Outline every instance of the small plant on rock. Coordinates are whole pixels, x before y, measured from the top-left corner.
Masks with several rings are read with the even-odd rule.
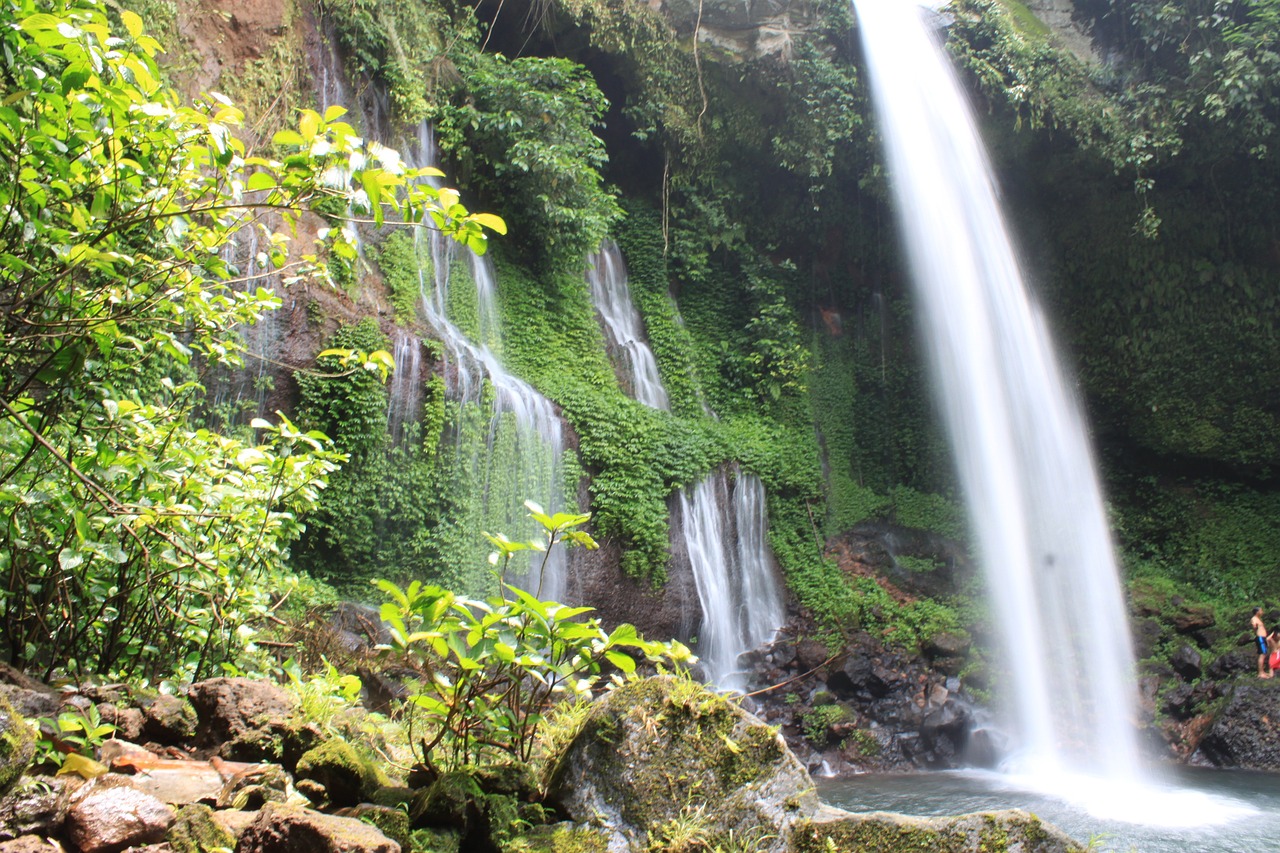
[[[434,774],[495,758],[530,759],[544,710],[556,699],[590,694],[608,664],[628,678],[636,671],[637,657],[681,663],[692,659],[688,649],[678,642],[665,643],[643,640],[632,625],[622,624],[609,633],[596,619],[582,619],[592,609],[545,601],[517,587],[500,582],[499,594],[484,600],[466,599],[440,587],[413,582],[405,590],[385,580],[374,582],[390,599],[380,610],[393,638],[387,649],[396,651],[421,674],[418,689],[407,701],[408,726],[416,760]],[[531,504],[531,515],[546,531],[545,543],[512,543],[500,536],[489,537],[499,549],[495,564],[528,547],[544,551],[563,543],[595,547],[594,539],[578,529],[590,515],[546,514]]]

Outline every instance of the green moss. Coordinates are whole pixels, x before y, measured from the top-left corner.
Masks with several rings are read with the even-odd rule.
[[[749,720],[730,705],[727,699],[686,678],[659,677],[631,683],[617,689],[604,706],[594,709],[575,742],[585,745],[598,769],[597,786],[623,786],[605,795],[618,806],[626,822],[650,832],[679,818],[684,807],[706,802],[726,803],[738,792],[755,784],[783,757],[785,749],[774,730]]]
[[[871,821],[831,824],[814,824],[806,821],[798,823],[792,830],[793,853],[899,853],[906,850],[915,853],[960,853],[965,849],[963,835],[943,833],[916,826],[902,826]]]
[[[413,235],[401,229],[392,233],[371,251],[387,287],[397,323],[401,325],[410,325],[416,320],[418,307],[421,297],[422,281],[432,281],[431,259],[428,253],[419,253]]]
[[[214,853],[235,847],[235,838],[225,829],[213,819],[213,808],[200,804],[188,804],[179,808],[174,822],[168,831],[165,840],[176,853]]]
[[[426,828],[424,829],[415,829],[411,834],[409,850],[413,853],[462,853],[461,836],[455,831]]]
[[[6,792],[18,779],[34,759],[36,748],[34,733],[23,717],[16,712],[4,697],[0,695],[0,794]]]
[[[559,826],[536,827],[528,833],[522,836],[522,841],[530,853],[607,853],[609,846],[609,834],[601,829],[585,826]]]
[[[831,743],[830,728],[840,723],[850,721],[853,717],[852,713],[846,707],[836,704],[819,704],[803,716],[803,728],[805,736],[813,745],[819,748],[824,748]]]
[[[295,775],[298,780],[306,780],[317,783],[322,786],[329,805],[340,807],[352,806],[363,801],[379,787],[378,774],[373,766],[361,758],[350,744],[339,738],[332,738],[304,754],[297,763]]]

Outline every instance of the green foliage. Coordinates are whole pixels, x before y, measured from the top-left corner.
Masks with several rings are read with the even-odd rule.
[[[332,198],[380,223],[387,208],[405,222],[427,221],[482,251],[485,228],[503,229],[497,218],[466,213],[453,192],[423,183],[386,151],[357,138],[339,108],[299,114],[297,127],[276,134],[283,160],[248,157],[233,131],[242,114],[220,96],[186,107],[160,81],[153,58],[160,48],[134,12],[121,11],[116,35],[96,0],[19,0],[0,10],[11,93],[0,107],[0,202],[10,213],[0,226],[0,502],[7,506],[0,541],[0,622],[7,659],[52,674],[150,677],[207,675],[219,663],[251,654],[254,631],[298,582],[283,570],[284,549],[300,530],[296,515],[313,505],[337,459],[321,435],[304,433],[287,421],[252,423],[259,435],[235,439],[193,427],[204,390],[188,381],[193,367],[239,366],[243,343],[233,331],[281,304],[275,294],[229,267],[221,252],[241,228],[260,228],[267,272],[289,281],[325,271],[319,255],[286,252],[287,236],[269,233],[268,221],[289,228],[304,209]],[[327,252],[354,257],[345,229],[327,236]],[[385,367],[370,355],[347,353],[356,370]]]
[[[600,171],[607,159],[603,142],[591,132],[603,116],[607,103],[585,68],[561,58],[525,57],[509,61],[500,55],[475,53],[459,63],[467,82],[465,96],[432,111],[441,147],[453,154],[462,175],[469,176],[475,189],[487,198],[501,199],[507,210],[522,224],[520,235],[531,256],[545,266],[576,269],[585,255],[597,248],[621,213],[615,198],[603,187]]]
[[[371,251],[390,293],[390,298],[397,324],[404,326],[412,325],[417,316],[418,307],[421,297],[421,286],[422,276],[430,277],[430,268],[421,269],[419,256],[412,236],[402,231],[397,231],[390,234]]]
[[[816,747],[820,749],[827,747],[830,742],[830,730],[832,726],[853,720],[851,712],[843,706],[836,704],[824,704],[816,706],[804,714],[802,726],[806,739]]]
[[[365,318],[356,324],[342,327],[331,338],[324,353],[317,357],[315,371],[297,373],[299,392],[298,421],[306,427],[318,430],[330,437],[339,451],[354,457],[365,457],[376,450],[384,450],[387,439],[387,393],[384,383],[376,373],[365,369],[350,369],[344,362],[341,351],[383,352],[390,343],[373,318]]]
[[[390,598],[380,612],[392,635],[392,648],[414,664],[422,676],[418,689],[408,700],[410,735],[419,763],[435,770],[454,770],[499,755],[526,762],[531,758],[544,708],[556,697],[589,694],[606,664],[629,676],[636,671],[635,653],[651,660],[688,660],[688,650],[679,644],[643,641],[632,626],[624,624],[607,633],[597,620],[578,620],[591,610],[543,601],[518,588],[501,583],[502,594],[482,601],[461,598],[446,590],[414,582],[404,589],[382,580],[377,584]],[[568,515],[547,516],[536,510],[531,515],[544,529],[545,539],[535,544],[541,550],[571,544],[593,545],[591,538],[577,528],[589,517]],[[499,548],[495,561],[505,564],[512,553],[531,546],[496,536],[490,538]]]
[[[900,486],[891,490],[890,496],[895,520],[903,526],[932,531],[955,540],[963,540],[966,535],[966,519],[962,507],[945,497],[934,493],[922,493],[908,486]]]
[[[68,767],[73,773],[85,768],[85,762],[76,763],[76,759],[94,760],[98,749],[116,732],[116,726],[102,722],[97,706],[90,704],[85,709],[62,712],[56,719],[44,718],[38,721],[38,735],[36,739],[36,764],[60,768]]]
[[[1154,566],[1167,579],[1188,585],[1201,598],[1242,607],[1241,602],[1269,600],[1280,585],[1280,533],[1270,521],[1280,509],[1280,494],[1209,480],[1185,479],[1173,484],[1146,479],[1130,484],[1120,497],[1119,535],[1131,565],[1143,567],[1142,575],[1150,575]]]
[[[342,0],[323,3],[321,7],[326,19],[333,22],[339,43],[349,54],[357,72],[379,79],[386,87],[399,118],[408,124],[415,124],[427,115],[429,98],[441,76],[448,77],[450,73],[448,53],[449,42],[458,37],[453,18],[440,6],[423,3],[402,3],[391,0]],[[458,22],[468,22],[470,15],[458,17]],[[473,36],[474,24],[465,24]]]

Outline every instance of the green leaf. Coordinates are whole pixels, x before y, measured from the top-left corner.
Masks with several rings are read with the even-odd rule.
[[[504,220],[500,217],[494,214],[488,213],[475,213],[470,216],[471,220],[498,233],[503,235],[507,234],[507,226]]]
[[[143,33],[143,23],[141,18],[138,14],[126,9],[120,11],[121,20],[131,37],[136,39]]]

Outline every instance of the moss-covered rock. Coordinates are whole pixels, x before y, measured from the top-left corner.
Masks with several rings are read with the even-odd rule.
[[[297,763],[295,777],[301,789],[304,780],[321,786],[328,805],[339,807],[353,806],[368,799],[379,787],[379,780],[375,768],[363,759],[348,742],[335,737],[304,753]]]
[[[662,838],[675,825],[695,821],[706,838],[758,838],[761,850],[784,850],[786,830],[794,820],[814,814],[818,804],[809,776],[775,731],[727,699],[687,679],[660,677],[629,684],[604,696],[598,703],[556,767],[548,793],[547,803],[578,822],[604,824],[612,835],[611,846]]]
[[[403,851],[408,851],[411,846],[411,832],[409,816],[403,809],[364,803],[352,808],[342,810],[339,815],[356,818],[375,827],[385,835],[400,845]]]
[[[793,853],[895,853],[906,849],[920,853],[967,853],[972,850],[987,853],[1082,853],[1086,848],[1055,827],[1024,811],[1010,810],[953,817],[921,818],[884,813],[855,814],[825,807],[811,818],[796,822],[792,828],[789,850]]]
[[[199,721],[194,707],[185,698],[169,695],[159,695],[145,709],[144,736],[163,744],[181,744],[193,739],[197,731]]]
[[[23,717],[17,713],[4,697],[0,695],[0,794],[6,792],[18,779],[31,763],[35,755],[35,740],[33,731]]]
[[[169,829],[165,839],[175,853],[211,853],[216,850],[223,850],[235,847],[235,840],[231,833],[215,821],[213,809],[203,804],[189,804],[183,806],[178,810],[175,821]]]
[[[596,827],[566,824],[557,824],[552,826],[536,827],[523,839],[530,853],[608,853],[610,834],[605,830]]]

